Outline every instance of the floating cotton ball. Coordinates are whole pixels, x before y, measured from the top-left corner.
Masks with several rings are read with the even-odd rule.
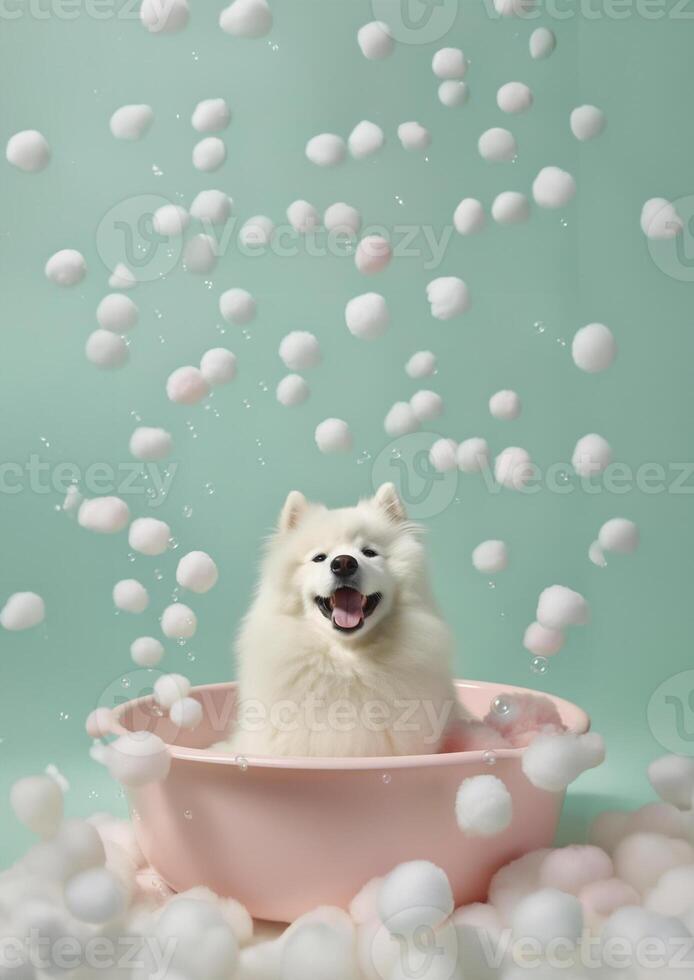
[[[544,657],[553,656],[561,650],[565,641],[564,633],[557,629],[549,629],[538,622],[533,622],[526,629],[523,639],[523,645],[533,656]]]
[[[429,459],[434,469],[440,472],[448,472],[455,469],[457,465],[457,444],[453,439],[447,438],[443,438],[434,442],[429,451]]]
[[[552,585],[542,591],[539,597],[536,614],[538,622],[547,629],[556,630],[562,630],[569,626],[576,625],[583,625],[589,622],[590,616],[589,608],[585,599],[581,594],[562,585]]]
[[[167,523],[153,518],[138,518],[130,524],[128,539],[130,547],[135,551],[150,556],[160,555],[167,550],[171,536],[171,529]]]
[[[44,270],[46,277],[56,284],[63,286],[72,286],[80,282],[86,274],[86,263],[82,254],[78,250],[68,248],[60,250],[50,257],[46,263]]]
[[[439,417],[443,412],[444,405],[443,400],[439,394],[435,392],[427,390],[419,390],[410,398],[410,404],[415,416],[419,422],[424,422],[431,421]]]
[[[574,336],[572,344],[572,357],[577,367],[589,373],[595,373],[605,370],[611,366],[617,354],[617,346],[613,335],[608,327],[600,323],[592,323],[578,330]]]
[[[583,105],[574,109],[570,115],[570,126],[573,134],[579,141],[585,141],[593,139],[600,135],[604,130],[606,123],[606,118],[603,112],[598,108],[592,105]]]
[[[527,221],[530,215],[530,206],[527,198],[523,193],[512,191],[507,191],[499,194],[494,200],[491,210],[494,220],[499,224],[505,225],[518,224]]]
[[[0,626],[9,631],[20,631],[31,628],[43,622],[45,618],[45,603],[41,596],[32,592],[17,592],[9,597],[0,612]]]
[[[114,779],[129,788],[136,788],[154,782],[163,781],[167,776],[172,762],[166,744],[153,732],[139,731],[126,734],[111,743],[107,756],[107,768]]]
[[[139,315],[138,307],[130,298],[120,293],[111,293],[104,297],[100,302],[97,308],[96,315],[99,325],[102,329],[109,330],[119,334],[125,333],[134,327],[138,321]]]
[[[409,402],[397,402],[391,407],[386,416],[384,422],[384,427],[387,434],[393,438],[397,438],[403,435],[416,431],[419,427],[419,423]]]
[[[248,219],[243,225],[239,233],[239,240],[242,245],[249,248],[268,246],[271,242],[275,231],[275,226],[273,221],[268,216],[262,215],[257,215]]]
[[[169,399],[173,402],[180,404],[190,405],[198,403],[209,394],[209,385],[198,368],[191,366],[184,366],[175,370],[169,377],[166,384],[166,392]]]
[[[285,336],[280,343],[279,352],[280,357],[287,368],[295,371],[302,370],[317,366],[321,361],[321,353],[318,340],[312,333],[305,331],[293,331]]]
[[[489,467],[489,449],[486,440],[479,437],[473,437],[465,440],[460,443],[457,450],[457,463],[458,467],[462,472],[471,473],[479,472]]]
[[[555,166],[548,166],[540,170],[533,183],[532,190],[534,199],[539,206],[553,209],[565,206],[574,196],[576,192],[576,186],[575,181],[571,174]]]
[[[237,366],[237,358],[232,352],[224,348],[214,348],[205,352],[201,358],[200,369],[202,376],[210,386],[223,385],[229,383],[236,377]]]
[[[174,703],[184,698],[188,697],[191,687],[190,681],[185,676],[175,673],[160,676],[156,681],[154,685],[154,698],[159,706],[163,709],[168,711]]]
[[[351,154],[355,159],[362,159],[371,155],[383,147],[385,140],[383,130],[376,124],[367,120],[363,120],[357,124],[348,137],[348,147]]]
[[[357,236],[361,227],[361,214],[353,207],[341,202],[337,202],[326,209],[323,216],[323,223],[328,231],[337,234],[342,234],[351,237]]]
[[[365,275],[372,275],[383,271],[390,263],[392,256],[392,249],[389,242],[381,236],[373,235],[364,237],[359,241],[355,253],[355,264],[359,272]]]
[[[532,32],[529,41],[529,49],[532,58],[536,60],[543,59],[549,57],[554,50],[556,45],[556,38],[553,32],[549,29],[545,27],[540,27]]]
[[[654,198],[649,200],[643,205],[640,222],[642,230],[649,239],[672,239],[682,232],[684,225],[673,204],[663,198]]]
[[[257,38],[267,35],[273,26],[273,18],[271,10],[266,0],[235,0],[232,4],[221,12],[219,18],[219,25],[224,32],[234,36],[246,38]]]
[[[514,420],[520,416],[521,412],[521,402],[517,392],[510,390],[501,390],[492,395],[489,401],[489,409],[492,416],[500,420]]]
[[[155,232],[161,236],[170,237],[181,236],[189,224],[190,218],[188,212],[181,205],[167,204],[157,209],[152,216],[152,221]]]
[[[467,61],[462,50],[458,48],[450,47],[444,47],[435,52],[432,61],[432,69],[435,75],[441,79],[458,79],[463,78],[467,70]]]
[[[138,283],[134,275],[128,267],[123,263],[119,262],[116,265],[111,275],[108,280],[108,285],[113,289],[129,289],[134,287]]]
[[[283,980],[321,980],[328,977],[332,980],[352,980],[356,975],[356,965],[353,932],[347,932],[322,922],[308,922],[290,931],[282,943],[280,975]]]
[[[172,639],[189,639],[193,637],[197,629],[197,618],[194,612],[187,606],[182,603],[173,603],[164,610],[161,619],[161,628],[165,636]]]
[[[522,768],[527,778],[535,787],[550,792],[562,792],[587,769],[598,767],[604,761],[605,755],[604,741],[600,736],[594,733],[580,735],[569,732],[561,734],[539,734],[524,751],[522,758]]]
[[[653,788],[661,799],[683,810],[690,809],[694,795],[694,758],[675,755],[666,755],[655,760],[648,766],[648,778]]]
[[[228,126],[231,116],[229,108],[224,98],[208,98],[200,101],[194,109],[191,120],[193,128],[200,132],[213,132],[221,130]]]
[[[517,906],[522,899],[536,891],[539,887],[539,874],[541,866],[546,856],[551,852],[547,849],[531,852],[504,866],[494,875],[490,883],[488,900],[498,913],[503,923],[508,923]]]
[[[421,859],[399,865],[384,878],[378,901],[380,920],[393,935],[407,935],[420,928],[436,928],[453,913],[454,903],[450,884],[444,871],[433,863]]]
[[[514,938],[522,940],[536,940],[544,947],[553,941],[564,940],[574,943],[578,941],[583,929],[583,912],[581,904],[576,897],[553,888],[544,888],[521,899],[512,916],[512,926]]]
[[[129,443],[129,451],[135,458],[145,461],[155,461],[163,459],[172,453],[173,441],[170,433],[161,428],[151,427],[137,427],[132,434]]]
[[[300,234],[306,234],[319,228],[321,224],[321,219],[319,214],[315,207],[308,202],[303,200],[296,200],[289,205],[286,212],[287,218],[292,228]]]
[[[572,464],[577,474],[586,478],[604,471],[612,461],[612,451],[610,446],[603,437],[592,432],[577,441],[572,457]]]
[[[193,218],[216,225],[223,224],[227,221],[231,214],[232,203],[227,194],[219,190],[211,189],[199,192],[190,205],[189,213]]]
[[[100,368],[107,369],[116,369],[125,365],[129,358],[128,347],[123,337],[108,330],[99,329],[91,333],[85,345],[85,354],[89,362]]]
[[[109,123],[110,130],[114,138],[132,141],[138,140],[147,132],[153,121],[155,115],[150,105],[144,104],[123,105],[112,114]]]
[[[648,909],[661,915],[680,917],[684,916],[694,908],[694,866],[691,865],[673,868],[660,877],[656,885],[648,894],[645,905]]]
[[[525,449],[518,447],[507,447],[496,457],[494,465],[494,475],[497,482],[502,485],[515,490],[522,490],[533,478],[535,470],[529,454]]]
[[[169,716],[170,720],[175,726],[187,730],[191,730],[197,727],[202,720],[203,714],[202,704],[193,698],[186,697],[175,701],[171,706],[169,710]]]
[[[520,113],[528,110],[533,105],[533,95],[531,90],[526,84],[519,82],[510,82],[501,86],[498,90],[496,98],[497,104],[500,109],[507,113]]]
[[[233,288],[224,292],[219,298],[219,308],[222,315],[228,322],[238,325],[243,325],[253,320],[256,314],[256,301],[248,291],[240,288]]]
[[[573,845],[551,851],[545,859],[540,870],[540,882],[543,887],[557,889],[562,892],[578,896],[584,887],[594,882],[613,878],[614,869],[612,861],[608,854],[599,848],[592,845]]]
[[[455,807],[456,818],[459,828],[467,835],[473,837],[493,837],[508,829],[511,823],[513,810],[511,796],[506,786],[502,780],[492,775],[479,775],[464,780],[457,791]]]
[[[414,121],[409,121],[398,125],[397,134],[403,148],[409,151],[415,151],[424,150],[428,148],[431,142],[431,136],[428,130],[418,122]]]
[[[150,668],[155,666],[160,662],[164,655],[165,651],[163,646],[160,641],[152,637],[145,636],[138,638],[131,644],[130,651],[133,662],[139,666],[145,668]]]
[[[104,496],[83,501],[78,512],[78,522],[83,528],[100,533],[116,533],[121,531],[130,523],[130,513],[127,504],[120,498],[113,496]]]
[[[57,832],[63,817],[63,793],[54,779],[46,775],[36,775],[22,778],[13,783],[10,792],[10,804],[17,819],[33,833],[43,837],[51,837]]]
[[[177,566],[176,579],[180,586],[196,593],[201,594],[208,592],[218,581],[218,569],[213,559],[206,553],[202,551],[192,551],[182,557]]]
[[[188,0],[142,0],[140,11],[140,18],[143,25],[150,33],[175,33],[185,28],[189,19],[189,11]]]
[[[193,167],[202,172],[213,172],[220,168],[226,159],[226,147],[224,142],[221,138],[209,136],[196,143],[193,149],[192,156]]]
[[[431,307],[431,315],[440,320],[448,320],[467,311],[470,306],[469,292],[465,283],[457,277],[450,276],[435,279],[429,282],[426,288],[427,297]]]
[[[136,614],[142,613],[149,606],[149,596],[145,587],[138,581],[134,579],[120,580],[114,587],[113,592],[113,599],[114,603],[118,609],[131,613]]]
[[[451,108],[462,106],[467,101],[469,93],[466,83],[462,81],[450,80],[445,80],[438,87],[437,94],[440,102],[445,106]]]
[[[614,859],[616,875],[624,881],[630,884],[643,894],[655,886],[662,875],[679,865],[691,863],[694,859],[694,850],[691,845],[682,840],[675,840],[662,834],[641,832],[632,834],[624,838],[615,848]]]
[[[6,158],[10,164],[26,172],[39,172],[47,166],[50,159],[51,152],[48,142],[42,134],[35,130],[25,130],[15,134],[9,139],[6,149]]]
[[[507,130],[500,127],[492,127],[483,133],[478,139],[478,150],[483,159],[492,162],[503,162],[512,160],[517,152],[517,146],[514,136]]]
[[[314,437],[319,450],[324,453],[339,452],[347,452],[351,450],[353,445],[353,437],[348,425],[343,419],[329,418],[323,421],[316,427]]]
[[[436,370],[436,356],[430,351],[423,350],[417,352],[410,357],[405,366],[405,370],[410,378],[417,379],[433,375]]]
[[[342,137],[331,133],[322,133],[310,139],[306,144],[305,153],[308,160],[318,166],[327,167],[338,165],[344,160],[346,153],[346,145]]]
[[[373,21],[361,27],[357,33],[357,41],[363,55],[370,60],[378,60],[383,59],[391,55],[394,49],[395,43],[390,28],[386,23],[379,21]]]
[[[299,374],[290,374],[281,379],[276,388],[276,397],[278,402],[287,407],[292,407],[303,403],[308,397],[310,392],[309,387],[305,380]]]
[[[106,868],[91,868],[72,877],[65,883],[64,894],[65,904],[69,912],[79,921],[94,924],[104,924],[123,914],[126,906],[126,892],[120,881]]]
[[[613,518],[604,523],[600,529],[598,536],[599,545],[603,550],[627,554],[633,553],[638,548],[640,539],[639,529],[633,521],[623,518]]]
[[[485,221],[485,216],[483,206],[479,200],[472,198],[464,198],[458,205],[454,213],[453,220],[456,231],[462,235],[467,235],[477,233],[484,227]]]
[[[345,320],[348,328],[353,335],[362,339],[374,339],[382,335],[387,330],[389,323],[389,313],[384,297],[378,293],[370,292],[353,298],[345,306]]]
[[[99,707],[90,712],[85,723],[85,729],[90,738],[95,739],[103,738],[110,733],[113,719],[111,709],[104,707]]]
[[[472,565],[479,571],[485,574],[494,574],[504,570],[508,567],[508,550],[504,541],[498,540],[487,540],[478,545],[472,552]]]

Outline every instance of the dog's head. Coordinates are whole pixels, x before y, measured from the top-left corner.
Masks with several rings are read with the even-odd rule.
[[[403,594],[425,588],[423,553],[416,526],[408,522],[404,507],[393,484],[384,484],[371,499],[362,501],[355,507],[331,510],[321,505],[311,504],[297,490],[290,493],[281,512],[277,531],[270,542],[266,571],[274,596],[281,594],[282,610],[292,615],[303,615],[319,629],[346,639],[360,640],[390,615],[397,601]]]

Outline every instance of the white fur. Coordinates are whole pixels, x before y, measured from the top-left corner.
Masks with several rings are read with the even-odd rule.
[[[301,493],[290,492],[281,514],[277,531],[270,538],[254,603],[241,628],[237,646],[241,703],[255,706],[238,727],[225,747],[243,755],[304,756],[379,756],[432,753],[440,748],[445,728],[461,714],[449,673],[453,638],[438,612],[430,589],[419,528],[409,522],[394,487],[387,483],[371,498],[353,507],[335,510],[307,502]],[[353,584],[364,596],[380,593],[380,603],[354,632],[341,632],[316,604],[316,596],[330,596],[339,584],[329,566],[337,555],[351,555],[359,565]],[[376,556],[364,556],[364,548],[376,551]],[[316,554],[326,554],[325,561],[314,562]],[[262,706],[263,724],[259,724],[258,703]]]

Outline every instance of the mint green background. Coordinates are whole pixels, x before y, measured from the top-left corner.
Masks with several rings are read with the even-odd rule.
[[[568,3],[565,19],[497,20],[476,0],[463,1],[446,36],[399,46],[391,60],[367,63],[356,46],[356,28],[374,17],[366,0],[274,3],[275,25],[270,38],[252,42],[227,37],[217,28],[218,3],[196,3],[188,30],[176,36],[150,37],[136,19],[22,18],[0,23],[1,139],[30,126],[43,131],[54,150],[51,165],[40,175],[24,175],[3,162],[0,186],[0,271],[3,297],[0,401],[2,460],[23,462],[33,453],[50,462],[126,464],[135,414],[174,433],[177,469],[168,499],[154,510],[144,494],[127,497],[134,515],[152,513],[170,522],[180,547],[162,558],[129,560],[126,536],[89,535],[56,508],[63,498],[57,492],[0,494],[0,599],[19,589],[36,589],[48,602],[46,626],[21,634],[0,634],[0,850],[6,863],[26,840],[4,801],[13,778],[55,763],[72,783],[67,805],[72,814],[125,807],[117,789],[88,757],[82,720],[106,690],[118,693],[133,637],[158,631],[157,617],[173,590],[176,559],[192,547],[211,551],[220,566],[220,584],[191,603],[201,618],[198,634],[184,649],[170,643],[163,666],[202,682],[228,678],[232,634],[249,601],[260,544],[292,487],[337,506],[371,491],[373,459],[391,450],[381,424],[389,405],[417,390],[402,368],[413,351],[430,347],[439,357],[439,374],[423,383],[442,393],[447,409],[434,431],[457,438],[484,434],[496,453],[506,445],[526,446],[540,467],[568,461],[577,437],[594,430],[606,435],[621,463],[668,463],[691,459],[693,326],[690,284],[664,274],[651,257],[637,219],[647,197],[684,197],[691,191],[691,20],[645,19],[630,7],[621,19],[583,17]],[[661,751],[646,722],[647,702],[661,682],[691,665],[692,507],[690,494],[490,493],[481,479],[461,475],[445,509],[426,520],[436,591],[458,637],[458,674],[544,688],[582,704],[608,739],[609,763],[573,789],[563,833],[580,833],[586,816],[613,799],[648,799],[645,763]],[[366,225],[428,224],[441,233],[462,196],[478,196],[487,206],[501,189],[525,190],[545,163],[574,172],[580,192],[566,210],[540,212],[524,228],[489,227],[477,238],[452,237],[439,268],[426,269],[422,256],[398,257],[379,279],[365,282],[347,256],[246,257],[230,246],[207,283],[178,269],[129,293],[141,308],[127,369],[103,374],[87,363],[82,350],[108,275],[96,247],[96,230],[104,214],[124,199],[153,194],[188,204],[200,189],[219,186],[233,196],[237,220],[263,212],[281,223],[288,203],[301,196],[321,208],[342,199],[360,208]],[[534,675],[520,641],[541,589],[556,581],[578,588],[590,601],[594,622],[574,632],[544,677]],[[213,395],[214,411],[170,405],[163,390],[168,372],[221,342],[238,353],[239,378]],[[274,387],[284,372],[276,351],[290,329],[312,329],[321,341],[325,363],[307,374],[312,393],[305,406],[287,411],[274,401]],[[323,171],[305,161],[306,139],[326,129],[346,134],[363,117],[383,125],[388,145],[374,158]],[[189,160],[195,136],[188,119],[198,99],[224,95],[233,109],[226,165],[215,175],[198,174]],[[619,360],[605,375],[586,376],[570,360],[570,340],[577,327],[595,319],[611,325],[620,345]],[[430,56],[441,45],[461,45],[469,58],[470,104],[453,111],[438,103]],[[588,563],[587,549],[602,521],[618,514],[637,520],[643,533],[640,552],[599,569]],[[343,325],[345,300],[372,287],[384,293],[392,311],[392,329],[373,344],[354,339]],[[467,316],[445,324],[430,318],[424,285],[437,275],[461,275],[469,285],[474,305]],[[238,327],[219,334],[218,295],[235,284],[253,291],[260,311],[246,339]],[[113,109],[132,101],[152,104],[156,122],[140,143],[116,142],[107,127]],[[63,291],[43,278],[43,262],[62,246],[81,249],[90,267],[86,281]],[[494,590],[470,565],[471,548],[488,536],[507,539],[513,559]],[[509,125],[520,143],[517,164],[486,165],[476,153],[476,138],[490,125]],[[356,440],[353,454],[324,457],[313,444],[314,425],[330,415],[348,419]],[[122,577],[137,576],[151,590],[152,606],[143,616],[113,615],[111,586]],[[603,107],[610,123],[601,140],[579,145],[569,133],[568,111],[586,101]],[[494,103],[498,85],[518,78],[533,87],[536,105],[526,116],[505,118]],[[515,387],[523,398],[523,416],[510,424],[490,419],[486,400],[498,388]],[[408,118],[422,121],[434,135],[428,158],[402,151],[394,131]],[[550,60],[532,62],[526,40],[539,22],[553,26],[559,45]],[[399,4],[391,3],[388,17],[397,24]]]

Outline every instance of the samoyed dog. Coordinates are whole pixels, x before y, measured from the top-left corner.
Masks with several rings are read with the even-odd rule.
[[[242,625],[237,643],[239,702],[235,730],[221,747],[242,755],[337,757],[406,755],[438,752],[448,732],[463,716],[451,680],[452,636],[436,607],[428,581],[421,530],[409,521],[394,485],[384,483],[373,497],[347,508],[333,510],[307,501],[301,493],[292,490],[284,504],[276,531],[269,540],[255,599]]]

